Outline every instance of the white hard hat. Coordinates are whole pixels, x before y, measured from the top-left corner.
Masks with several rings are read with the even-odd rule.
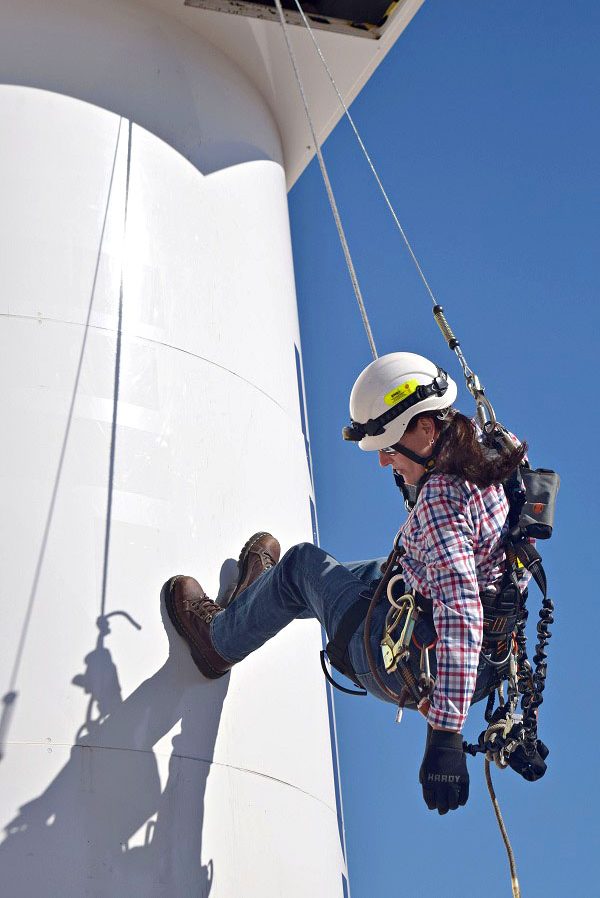
[[[422,356],[406,352],[395,352],[380,357],[367,366],[358,377],[352,389],[350,399],[350,413],[352,424],[343,431],[344,438],[358,442],[362,451],[378,450],[392,446],[402,438],[411,419],[420,413],[444,409],[451,406],[457,398],[457,384],[438,366]]]

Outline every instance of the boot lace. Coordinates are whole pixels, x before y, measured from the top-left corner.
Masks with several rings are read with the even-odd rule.
[[[186,599],[184,602],[185,610],[193,614],[206,623],[210,623],[215,616],[221,609],[211,599],[206,598],[202,599]]]
[[[260,556],[262,565],[264,571],[268,570],[274,567],[274,563],[271,557],[265,552],[261,552]]]

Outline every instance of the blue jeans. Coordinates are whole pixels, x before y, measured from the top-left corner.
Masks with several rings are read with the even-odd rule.
[[[313,543],[302,543],[291,548],[274,567],[264,573],[211,622],[211,636],[214,647],[223,658],[232,663],[238,662],[257,649],[294,619],[317,618],[330,638],[334,636],[345,613],[381,576],[380,566],[386,558],[342,564]],[[364,642],[364,620],[350,640],[348,650],[350,661],[361,685],[374,696],[388,702],[392,701],[380,688],[369,668]],[[398,673],[386,674],[380,649],[386,615],[390,606],[384,596],[375,609],[372,617],[370,643],[379,676],[397,694],[404,684]],[[418,643],[427,645],[435,641],[435,631],[430,620],[423,617],[416,624],[414,634]],[[488,693],[494,671],[483,663],[480,668],[474,702]],[[418,677],[420,656],[418,648],[412,644],[410,662],[414,673]],[[436,672],[435,652],[430,651],[430,663],[432,675]]]

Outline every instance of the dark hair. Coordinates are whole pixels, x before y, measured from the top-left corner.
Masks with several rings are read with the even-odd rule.
[[[523,460],[527,450],[526,444],[490,454],[478,439],[474,422],[453,408],[441,411],[423,412],[411,419],[407,428],[409,432],[414,430],[419,419],[428,417],[434,420],[438,437],[435,449],[436,462],[434,472],[458,476],[473,483],[482,488],[501,482],[510,476]]]

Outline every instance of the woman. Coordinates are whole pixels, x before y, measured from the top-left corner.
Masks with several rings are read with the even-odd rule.
[[[378,452],[381,466],[391,466],[407,485],[417,486],[417,501],[399,535],[404,583],[429,611],[421,615],[415,627],[415,642],[425,646],[437,640],[431,659],[431,671],[437,680],[429,703],[421,708],[428,721],[427,745],[419,777],[428,808],[444,813],[466,803],[469,783],[461,732],[470,704],[488,694],[497,683],[497,671],[479,659],[484,625],[480,593],[500,591],[506,564],[502,542],[509,507],[501,482],[522,462],[524,447],[509,449],[490,458],[479,443],[473,423],[451,407],[457,396],[456,383],[444,372],[422,356],[400,352],[384,356],[371,363],[358,377],[350,396],[351,427],[345,428],[344,437],[358,442],[361,450]],[[167,581],[162,592],[171,621],[189,645],[194,662],[206,677],[219,677],[297,617],[317,617],[332,640],[343,631],[344,667],[358,683],[378,698],[390,700],[377,683],[378,676],[397,693],[403,685],[399,673],[386,674],[379,646],[389,605],[383,601],[374,609],[370,633],[371,654],[377,661],[377,677],[370,671],[364,641],[364,619],[376,581],[381,577],[382,559],[343,565],[309,542],[292,547],[279,562],[279,543],[269,534],[261,533],[249,540],[240,557],[240,576],[230,604],[224,610],[209,599],[194,578],[178,576]],[[412,646],[411,665],[418,674],[419,650]]]

